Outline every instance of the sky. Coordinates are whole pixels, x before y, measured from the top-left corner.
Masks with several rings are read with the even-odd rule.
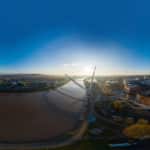
[[[60,74],[62,75],[66,73],[79,75],[84,74],[90,74],[92,69],[96,64],[97,68],[97,74],[102,75],[135,74],[146,74],[150,73],[150,8],[149,10],[150,0],[79,0],[6,0],[4,1],[0,1],[0,73],[32,73],[55,74]]]

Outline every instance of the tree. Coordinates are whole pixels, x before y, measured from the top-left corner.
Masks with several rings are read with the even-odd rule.
[[[123,130],[123,134],[129,138],[138,139],[146,137],[150,137],[150,125],[148,124],[135,124],[133,125],[132,125],[128,127]]]
[[[127,117],[125,121],[127,125],[131,125],[134,124],[134,118],[128,117],[128,119]]]
[[[137,124],[148,124],[150,122],[147,120],[143,119],[139,119],[137,122]]]
[[[121,112],[122,106],[122,102],[118,100],[117,100],[113,102],[113,107],[115,110],[119,112],[120,110]]]

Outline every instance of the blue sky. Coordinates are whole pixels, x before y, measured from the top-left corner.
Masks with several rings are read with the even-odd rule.
[[[150,73],[150,10],[149,8],[150,4],[149,0],[93,0],[57,0],[53,1],[47,0],[7,0],[3,1],[0,1],[0,73],[38,73],[63,74],[66,72],[74,74],[85,74],[90,71],[93,65],[97,65],[97,73],[100,74]]]

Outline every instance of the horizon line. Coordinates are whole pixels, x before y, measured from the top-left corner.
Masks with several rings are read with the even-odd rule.
[[[0,73],[0,75],[41,75],[56,76],[65,76],[65,74],[55,74],[51,73],[53,74],[47,73]],[[145,73],[139,74],[141,73],[138,74],[134,73],[136,74],[132,73],[134,74],[97,74],[94,76],[150,76],[150,73],[147,73],[143,74]],[[73,76],[87,76],[87,77],[91,75],[81,74],[82,75],[76,74],[70,74]]]

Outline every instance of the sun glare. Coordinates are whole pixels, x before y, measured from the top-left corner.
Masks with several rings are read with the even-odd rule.
[[[83,74],[88,75],[90,75],[91,72],[93,67],[90,65],[89,66],[85,66],[83,69]]]

